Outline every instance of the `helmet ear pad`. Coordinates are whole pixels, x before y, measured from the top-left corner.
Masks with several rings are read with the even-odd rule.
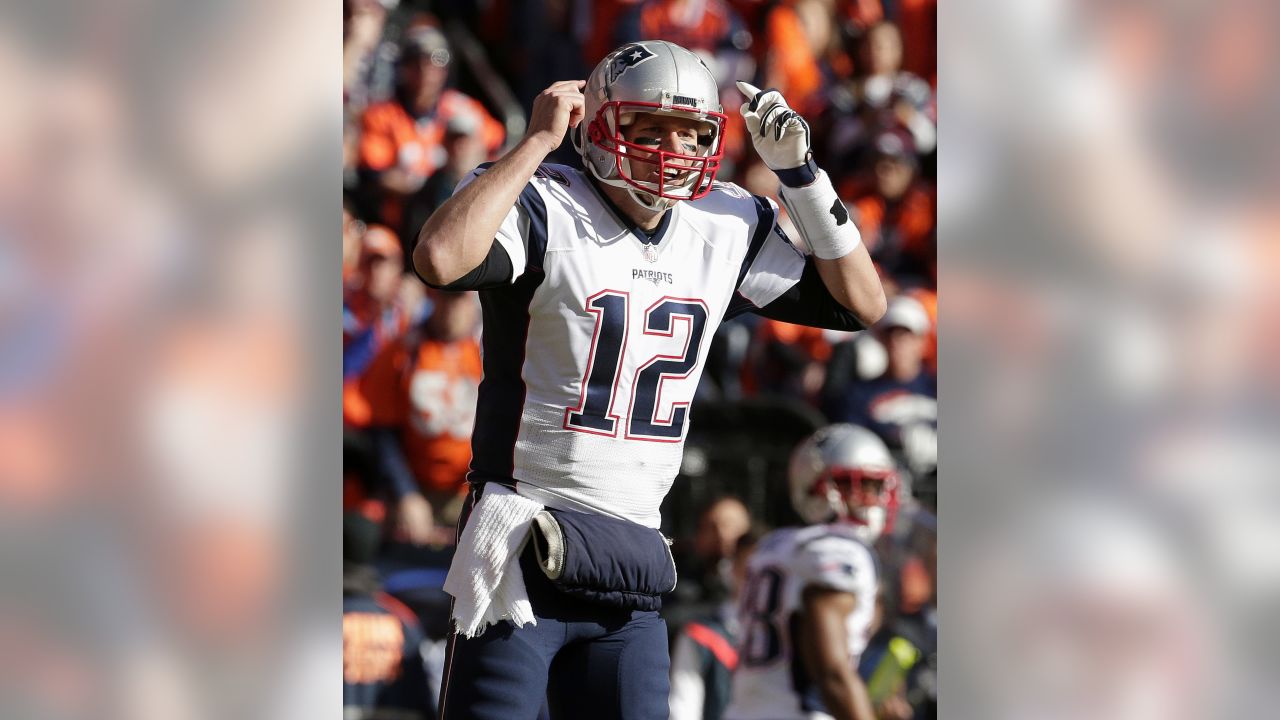
[[[583,121],[571,135],[575,142],[575,146],[583,160],[584,166],[598,178],[605,180],[616,177],[615,159],[601,147],[609,135],[602,119],[598,116]]]
[[[588,138],[591,143],[600,143],[604,137],[605,133],[601,126],[601,122],[599,118],[594,118],[589,123],[587,128]]]

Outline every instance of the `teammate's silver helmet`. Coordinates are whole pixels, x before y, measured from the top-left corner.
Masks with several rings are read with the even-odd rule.
[[[821,429],[801,443],[792,454],[789,469],[789,481],[792,504],[803,520],[810,524],[838,521],[853,524],[857,535],[865,542],[872,542],[891,527],[898,503],[899,480],[896,463],[879,437],[865,428],[850,424],[836,424]]]
[[[572,142],[582,156],[587,169],[603,183],[628,189],[635,200],[650,209],[665,209],[679,200],[698,199],[709,192],[723,155],[723,135],[726,118],[719,100],[717,82],[699,56],[671,42],[651,40],[626,44],[607,55],[590,74],[585,89],[585,119],[571,135]],[[624,141],[620,130],[634,121],[637,113],[669,114],[701,121],[696,155],[659,151]],[[636,173],[638,163],[658,168],[656,181],[638,180],[635,175],[653,175],[652,171]]]

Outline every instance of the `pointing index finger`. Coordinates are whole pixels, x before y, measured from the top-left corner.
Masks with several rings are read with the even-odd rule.
[[[740,92],[749,100],[753,98],[760,93],[760,90],[747,82],[739,81],[735,83]]]

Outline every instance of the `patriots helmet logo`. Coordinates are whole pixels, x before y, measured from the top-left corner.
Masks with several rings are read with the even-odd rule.
[[[613,59],[607,71],[606,76],[609,83],[613,82],[629,69],[657,55],[643,46],[637,44],[622,48]]]

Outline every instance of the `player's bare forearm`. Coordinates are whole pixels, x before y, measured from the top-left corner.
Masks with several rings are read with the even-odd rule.
[[[527,137],[501,159],[436,210],[421,230],[413,255],[414,267],[426,281],[434,285],[446,285],[457,280],[483,262],[504,219],[548,152],[545,143]]]
[[[582,80],[556,82],[535,98],[528,132],[516,147],[435,211],[420,232],[413,256],[415,270],[432,285],[446,285],[460,279],[483,262],[504,219],[544,158],[560,144],[567,129],[581,122],[583,114]]]
[[[870,327],[885,314],[887,303],[882,283],[864,244],[860,244],[844,256],[834,259],[814,258],[816,266],[825,286],[834,298],[854,315],[865,326]]]
[[[810,675],[816,683],[828,713],[839,720],[875,720],[875,713],[865,686],[856,673],[848,654],[846,619],[854,609],[855,597],[850,593],[812,586],[803,592],[804,613],[801,628],[801,643],[802,659]]]

